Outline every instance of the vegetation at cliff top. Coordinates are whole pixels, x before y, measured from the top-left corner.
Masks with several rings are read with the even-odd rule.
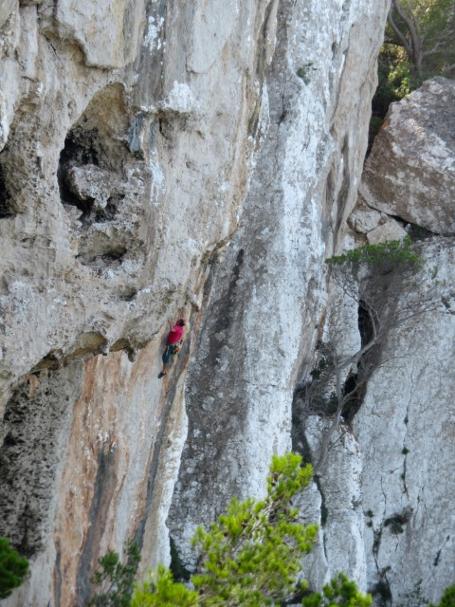
[[[21,556],[10,544],[7,538],[0,537],[0,600],[9,596],[13,590],[22,584],[28,572],[28,562],[26,558]]]
[[[455,0],[393,0],[385,33],[385,40],[379,56],[378,67],[378,87],[372,103],[373,114],[370,129],[370,141],[374,137],[386,114],[390,103],[399,100],[421,85],[424,80],[439,75],[453,78],[455,74]]]

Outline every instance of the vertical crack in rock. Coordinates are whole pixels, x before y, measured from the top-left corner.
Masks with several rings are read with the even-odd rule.
[[[376,344],[358,359],[355,370],[350,371],[343,385],[343,398],[344,402],[342,415],[347,424],[352,425],[353,420],[362,405],[367,390],[368,382],[368,378],[377,363],[378,365],[380,354],[380,344]],[[360,299],[358,307],[358,319],[357,323],[360,337],[360,346],[362,350],[374,339],[373,320],[366,302]]]
[[[141,546],[143,545],[147,522],[154,504],[155,493],[157,486],[157,478],[162,461],[163,447],[169,431],[168,422],[172,407],[176,400],[179,379],[186,370],[189,361],[191,346],[191,341],[188,335],[180,352],[176,363],[169,374],[163,381],[166,386],[165,400],[159,429],[151,454],[149,465],[146,473],[147,487],[144,512],[135,533],[135,541]]]
[[[373,529],[373,536],[372,553],[376,569],[377,580],[375,583],[369,590],[381,607],[388,607],[393,604],[393,600],[391,588],[387,575],[387,574],[391,567],[381,567],[379,561],[380,560],[379,553],[384,530],[385,521],[386,519],[385,514],[387,510],[387,495],[384,489],[383,482],[383,478],[381,475],[380,484],[384,502],[383,515],[379,526]]]
[[[166,38],[169,18],[167,0],[148,0],[145,13],[146,22],[143,46],[134,66],[133,73],[148,75],[139,79],[135,86],[135,101],[137,106],[142,107],[146,110],[151,109],[157,101],[163,98],[163,89],[165,74],[165,58],[168,42]],[[178,8],[182,13],[181,20],[189,9],[183,6]],[[182,53],[184,50],[186,37],[181,36],[179,41],[182,46]]]
[[[322,537],[322,543],[324,555],[325,559],[327,560],[329,556],[327,548],[327,539],[325,531],[325,527],[329,516],[329,512],[328,510],[325,496],[320,478],[315,474],[314,480],[321,499],[320,513],[320,529]]]
[[[225,347],[223,337],[233,324],[238,322],[239,312],[236,308],[237,295],[242,287],[242,271],[245,255],[244,249],[240,249],[237,253],[226,291],[212,291],[217,275],[221,268],[216,255],[211,259],[209,275],[206,282],[203,309],[207,310],[209,304],[213,313],[205,315],[200,331],[197,347],[199,354],[199,365],[193,364],[190,370],[193,379],[190,386],[186,389],[186,400],[189,419],[188,437],[182,460],[191,462],[193,458],[198,458],[197,475],[202,487],[209,488],[212,483],[210,476],[212,466],[220,461],[221,454],[218,450],[222,445],[222,441],[216,436],[221,432],[235,435],[240,429],[245,413],[240,402],[229,401],[227,408],[223,407],[223,402],[212,386],[213,375],[207,375],[207,364],[215,369]],[[169,516],[170,521],[171,537],[174,543],[174,555],[179,558],[186,568],[190,565],[188,559],[180,556],[179,547],[172,536],[173,531],[185,521],[175,521],[175,510],[182,507],[182,501],[190,498],[185,487],[185,493],[180,501],[174,499]],[[176,490],[178,496],[182,482],[192,478],[195,464],[181,467]],[[237,377],[241,377],[243,358],[240,353],[236,362]],[[235,484],[230,490],[231,494],[236,493]],[[205,359],[200,360],[202,351]],[[208,422],[210,427],[203,431]],[[212,500],[212,508],[216,501]]]
[[[94,546],[99,546],[104,529],[104,525],[117,483],[116,477],[118,465],[117,461],[120,455],[115,448],[108,443],[98,453],[97,471],[93,489],[93,493],[89,515],[89,528],[79,560],[79,566],[77,574],[77,594],[76,603],[77,607],[85,607],[90,597],[91,589],[90,578],[92,574],[95,560],[93,552]]]
[[[407,440],[409,423],[410,407],[410,402],[408,402],[405,415],[404,422],[406,429],[403,439],[403,446],[401,452],[403,456],[403,468],[400,477],[402,481],[404,494],[409,498],[410,497],[409,493],[406,479],[407,469],[407,460],[409,449],[407,446]]]

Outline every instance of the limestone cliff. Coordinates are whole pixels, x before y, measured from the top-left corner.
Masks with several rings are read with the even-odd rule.
[[[142,570],[170,558],[170,543],[188,568],[193,564],[188,541],[196,524],[210,521],[233,495],[260,495],[271,453],[295,447],[315,458],[326,419],[314,414],[303,422],[295,395],[315,364],[316,346],[335,330],[348,352],[361,340],[357,326],[358,302],[344,301],[330,280],[324,259],[362,237],[351,230],[365,153],[371,99],[376,83],[376,58],[382,38],[389,0],[220,0],[185,2],[162,0],[8,0],[0,5],[0,271],[0,531],[31,559],[31,576],[5,606],[82,607],[90,593],[90,574],[98,556],[110,547],[120,551],[131,536],[142,546]],[[442,434],[450,434],[449,418],[441,415],[451,389],[441,379],[450,373],[451,299],[447,289],[453,265],[449,239],[437,238],[422,244],[426,265],[414,284],[399,290],[404,302],[415,285],[431,284],[434,265],[445,282],[442,316],[403,335],[402,326],[390,332],[383,350],[392,360],[404,340],[412,352],[433,340],[433,368],[425,357],[408,356],[399,371],[381,365],[370,378],[361,409],[341,434],[308,498],[307,515],[321,523],[321,543],[306,568],[313,584],[342,568],[389,603],[391,596],[412,607],[412,593],[435,600],[449,580],[453,522],[443,518],[448,493],[433,468],[412,457],[439,440],[448,484],[453,456]],[[180,314],[190,321],[188,337],[175,365],[164,381],[157,378],[168,324]],[[356,209],[357,225],[365,223],[365,207],[375,229],[400,213],[365,199]],[[429,401],[441,403],[430,431]],[[434,507],[434,525],[418,513]],[[398,386],[406,385],[406,396],[393,401]],[[405,534],[389,533],[397,519]],[[402,212],[399,228],[414,220]],[[443,355],[447,370],[435,365]],[[383,405],[380,425],[376,411]]]

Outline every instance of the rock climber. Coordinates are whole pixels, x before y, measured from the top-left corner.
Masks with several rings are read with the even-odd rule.
[[[166,347],[162,356],[163,368],[158,377],[161,378],[167,374],[166,368],[170,363],[173,356],[178,353],[183,342],[183,338],[185,331],[185,320],[180,318],[171,329],[167,337],[166,343]]]

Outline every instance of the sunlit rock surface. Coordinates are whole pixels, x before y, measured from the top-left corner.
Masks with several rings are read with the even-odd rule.
[[[262,2],[199,4],[185,8],[165,2],[46,2],[37,3],[2,2],[0,16],[0,196],[1,274],[0,413],[3,419],[0,431],[0,530],[31,558],[32,577],[10,600],[10,605],[83,605],[90,591],[89,580],[95,561],[110,547],[121,551],[131,536],[142,544],[144,570],[157,561],[169,561],[169,541],[165,524],[186,430],[183,391],[184,374],[192,344],[190,335],[171,375],[164,381],[159,381],[162,345],[170,321],[185,315],[196,334],[202,291],[213,252],[224,246],[236,229],[247,186],[264,73],[274,49],[275,8]]]
[[[455,294],[453,287],[455,276],[455,243],[453,238],[437,238],[421,244],[421,252],[424,262],[423,268],[404,281],[400,292],[391,294],[391,304],[396,306],[398,322],[391,327],[381,357],[382,362],[369,381],[363,404],[353,423],[353,432],[362,455],[362,508],[365,515],[365,547],[370,587],[380,589],[398,605],[422,605],[439,600],[442,589],[454,583],[455,521],[451,504],[455,490],[455,477],[453,470],[455,459],[455,402],[453,398],[455,379],[453,364],[455,353]]]
[[[141,572],[176,555],[190,569],[194,562],[189,543],[195,525],[213,520],[232,496],[261,495],[271,453],[293,447],[316,460],[330,419],[315,415],[299,417],[295,396],[313,368],[316,346],[335,335],[346,356],[359,349],[358,301],[331,282],[325,259],[352,242],[403,231],[404,222],[423,223],[386,208],[354,210],[366,147],[371,98],[376,84],[376,58],[382,39],[389,0],[269,1],[171,3],[166,1],[4,1],[0,5],[0,395],[0,531],[31,559],[31,576],[4,604],[8,607],[80,607],[91,593],[89,579],[97,558],[111,548],[122,552],[128,539],[136,539],[142,550]],[[451,251],[450,239],[422,243],[425,266],[416,277],[413,294],[432,284],[439,304],[431,319],[392,330],[384,349],[385,364],[372,375],[362,405],[352,420],[337,427],[324,471],[309,490],[302,516],[320,523],[320,542],[305,564],[311,584],[318,585],[342,568],[380,601],[381,591],[412,607],[412,592],[435,601],[449,580],[453,541],[445,506],[452,495],[450,437]],[[190,321],[185,345],[168,377],[159,381],[162,347],[170,324],[181,315]],[[409,358],[397,371],[392,364],[403,348]],[[429,460],[434,444],[441,484]],[[406,494],[400,477],[405,464]],[[408,406],[409,424],[401,421]]]
[[[308,364],[322,328],[326,299],[324,259],[330,255],[343,231],[344,219],[354,207],[366,146],[366,127],[370,113],[370,100],[376,84],[375,58],[380,39],[378,32],[386,13],[386,4],[282,3],[278,14],[277,49],[267,77],[259,126],[263,133],[240,226],[228,250],[214,264],[206,292],[207,309],[187,382],[186,399],[190,427],[169,522],[181,559],[191,567],[192,560],[189,541],[197,523],[208,522],[223,509],[231,495],[261,495],[271,453],[291,448],[292,399],[296,382],[300,380],[303,365]],[[365,55],[364,48],[376,40],[370,54]]]
[[[436,77],[424,83],[422,87],[401,101],[391,105],[384,124],[375,140],[371,153],[366,163],[361,190],[363,196],[368,205],[439,234],[455,234],[455,81]]]

